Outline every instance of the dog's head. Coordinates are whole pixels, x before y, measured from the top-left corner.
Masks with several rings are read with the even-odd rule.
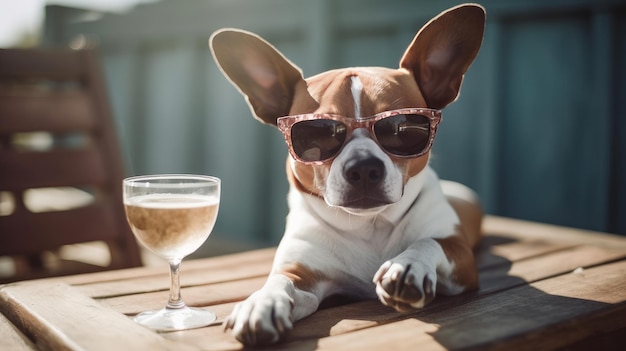
[[[425,168],[429,158],[429,152],[440,117],[440,110],[457,98],[464,74],[478,53],[484,32],[485,12],[479,5],[468,4],[455,7],[435,17],[419,31],[403,55],[398,69],[375,67],[348,68],[330,71],[305,79],[300,70],[272,46],[257,35],[245,31],[228,29],[218,31],[211,36],[210,45],[216,61],[225,74],[246,98],[254,115],[263,122],[279,127],[284,134],[290,149],[289,179],[299,190],[324,198],[327,204],[357,214],[375,213],[400,200],[406,182]]]

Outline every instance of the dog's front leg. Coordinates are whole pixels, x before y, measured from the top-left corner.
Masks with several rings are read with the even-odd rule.
[[[246,345],[263,345],[277,342],[283,334],[292,329],[294,322],[311,314],[318,308],[320,300],[316,294],[296,288],[292,280],[283,274],[277,273],[270,275],[264,286],[245,300],[237,305],[231,314],[224,322],[225,329],[232,329],[236,339]]]
[[[444,239],[423,239],[418,241],[396,257],[384,263],[376,273],[373,280],[376,285],[376,292],[383,304],[390,306],[399,311],[404,311],[416,308],[421,308],[434,299],[437,289],[442,293],[448,295],[454,295],[469,290],[477,288],[477,273],[471,248],[458,236],[452,236]]]

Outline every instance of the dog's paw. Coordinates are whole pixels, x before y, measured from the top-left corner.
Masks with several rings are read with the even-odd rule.
[[[376,292],[381,302],[386,305],[394,308],[398,311],[406,311],[417,308],[421,308],[434,299],[436,291],[437,276],[434,264],[432,267],[424,262],[413,261],[406,258],[397,258],[383,264],[376,273],[373,280],[376,285]]]
[[[224,322],[224,330],[232,329],[235,338],[245,345],[251,346],[266,345],[274,343],[278,341],[282,335],[291,330],[293,326],[292,315],[294,304],[293,300],[284,292],[266,292],[261,289],[244,301],[236,305],[232,313]]]

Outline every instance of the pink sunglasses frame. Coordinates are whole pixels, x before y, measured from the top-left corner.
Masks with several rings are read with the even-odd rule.
[[[277,127],[282,133],[288,146],[289,151],[292,157],[297,161],[304,164],[309,164],[320,165],[332,161],[340,152],[327,159],[316,161],[307,161],[300,158],[293,149],[293,144],[291,138],[291,129],[296,123],[304,121],[322,119],[333,120],[342,122],[348,128],[345,140],[340,150],[343,148],[350,138],[353,131],[359,128],[365,128],[369,130],[375,141],[381,148],[386,153],[392,157],[399,158],[413,158],[421,156],[429,152],[432,147],[438,126],[442,118],[442,111],[440,110],[425,108],[405,108],[381,112],[375,115],[356,119],[333,114],[320,114],[316,113],[295,115],[280,117],[277,120]],[[373,129],[374,124],[383,119],[401,114],[412,115],[421,115],[429,118],[429,139],[427,145],[420,153],[413,155],[397,155],[389,152],[381,145],[376,136]]]

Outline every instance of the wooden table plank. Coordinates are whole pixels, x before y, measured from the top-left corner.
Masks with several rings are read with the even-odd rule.
[[[267,276],[272,264],[274,249],[264,249],[236,255],[186,261],[181,266],[181,283],[183,287],[187,287]],[[79,289],[88,296],[95,298],[113,297],[123,295],[147,292],[166,291],[169,283],[167,267],[156,269],[150,266],[144,274],[138,274],[137,269],[122,270],[113,272],[97,273],[102,281],[89,282],[85,276],[73,276],[66,279],[56,277],[54,280],[76,285],[80,285]],[[486,237],[482,249],[491,250],[491,254],[483,254],[478,256],[478,267],[482,269],[492,266],[556,251],[571,248],[573,244],[558,244],[539,241],[526,242],[514,241],[509,241],[497,244],[498,237]]]
[[[181,290],[181,294],[184,301],[191,306],[210,306],[242,300],[258,289],[265,283],[266,276],[230,282],[190,287]],[[109,298],[97,299],[98,302],[121,313],[131,315],[136,314],[142,311],[156,309],[164,307],[167,301],[168,291],[163,291],[124,295]]]
[[[213,270],[226,270],[231,267],[241,265],[250,267],[257,264],[261,264],[272,261],[276,248],[268,248],[233,254],[213,257],[205,259],[183,260],[181,267],[181,273],[184,277],[184,272],[205,271],[209,277]],[[75,285],[96,284],[119,281],[125,281],[152,276],[162,276],[167,277],[168,273],[167,264],[164,262],[163,266],[143,267],[76,275],[70,276],[49,278],[45,280],[55,282],[62,282],[69,285]]]
[[[481,286],[478,291],[452,297],[439,297],[424,309],[407,313],[398,313],[374,300],[351,303],[324,309],[297,323],[284,342],[269,349],[301,350],[324,349],[418,349],[470,348],[492,349],[557,348],[573,343],[595,348],[626,340],[626,239],[573,229],[493,217],[485,219],[486,237],[478,250],[477,261]],[[0,339],[23,341],[25,336],[36,342],[27,348],[59,349],[63,346],[70,349],[170,349],[241,350],[242,346],[219,325],[177,332],[155,333],[137,325],[126,316],[148,309],[161,308],[167,300],[168,278],[167,266],[157,266],[35,281],[0,286],[0,310],[12,323],[0,321]],[[223,321],[235,304],[263,285],[275,251],[271,248],[221,257],[184,261],[182,266],[183,298],[189,305],[207,306]]]
[[[476,263],[479,270],[482,270],[497,265],[521,260],[554,252],[569,249],[577,244],[553,242],[542,240],[521,241],[499,236],[491,235],[483,237],[476,251]]]
[[[563,250],[555,251],[551,250],[546,254],[534,256],[504,265],[493,267],[485,272],[481,272],[481,286],[479,291],[452,297],[437,297],[433,303],[422,310],[423,313],[448,310],[459,308],[467,302],[480,299],[487,295],[500,292],[544,279],[564,274],[569,274],[578,267],[589,267],[626,257],[626,252],[616,250],[583,246],[578,246]],[[318,311],[313,315],[297,323],[288,340],[296,340],[316,338],[339,335],[398,321],[405,318],[414,312],[399,313],[375,300],[365,301]],[[231,348],[238,343],[229,334],[225,334],[218,328],[203,328],[186,332],[184,340],[193,340],[198,343],[202,340],[212,340],[218,345],[227,345]]]
[[[601,248],[579,246],[523,260],[502,265],[481,271],[479,277],[481,285],[477,296],[494,292],[561,274],[568,273],[579,267],[584,268],[626,257],[626,252]],[[188,304],[198,306],[211,306],[222,303],[241,300],[262,286],[265,280],[265,275],[237,281],[188,287],[182,290],[183,298]],[[127,295],[122,293],[116,297],[97,299],[102,303],[122,313],[129,314],[135,314],[142,310],[160,308],[165,302],[167,298],[167,290],[152,292],[146,289],[146,293],[136,294],[132,288]],[[88,286],[80,286],[81,291]]]
[[[483,279],[481,291],[474,298],[479,298],[484,295],[524,284],[528,281],[534,281],[570,272],[579,267],[588,267],[617,259],[626,255],[621,251],[581,246],[564,245],[521,242],[511,242],[491,248],[489,255],[496,253],[518,261],[513,263],[506,259],[501,259],[497,265],[493,265],[481,275],[490,279]],[[406,318],[376,301],[368,301],[339,308],[337,311],[327,310],[318,311],[315,316],[298,323],[291,338],[297,339],[318,338],[330,335],[339,335],[366,328],[375,327],[382,323],[387,323]],[[184,340],[191,343],[203,344],[210,340],[208,349],[237,349],[242,346],[229,334],[225,334],[218,325],[179,333],[167,333],[162,336],[174,340]],[[460,302],[465,301],[467,297],[440,299],[445,304],[433,305],[434,309],[439,309],[448,303],[448,308],[456,308]],[[221,319],[227,315],[233,304],[217,305],[212,307]],[[119,308],[124,305],[136,306],[143,301],[129,301],[113,307]],[[330,319],[338,321],[331,329],[324,327]],[[165,299],[164,293],[154,308],[160,307]],[[240,292],[240,287],[223,287],[227,290]],[[250,289],[239,294],[244,298],[255,289]],[[261,278],[256,284],[261,285],[265,278]],[[250,285],[245,282],[241,282],[244,288]],[[115,300],[126,300],[123,295]],[[145,300],[143,294],[138,299]],[[216,301],[207,301],[210,305]]]
[[[204,260],[185,262],[181,265],[180,279],[182,288],[187,288],[201,285],[218,284],[245,279],[252,279],[261,277],[266,278],[271,268],[271,256],[262,260],[232,264],[221,264],[217,267],[212,260]],[[145,277],[137,277],[130,279],[84,284],[76,287],[82,292],[88,296],[98,298],[114,297],[121,295],[135,294],[147,292],[167,291],[169,288],[169,267],[163,267],[162,273]]]
[[[7,319],[4,315],[0,314],[0,350],[25,351],[30,351],[37,350],[34,344],[16,327]]]
[[[626,258],[626,251],[616,250],[590,246],[577,246],[564,250],[556,251],[549,254],[534,257],[480,271],[479,276],[480,290],[481,294],[484,294],[497,291],[515,286],[537,281],[554,276],[571,272],[577,269],[582,269]]]
[[[458,308],[417,312],[400,321],[329,337],[298,340],[280,345],[276,350],[345,349],[418,349],[423,350],[460,349],[476,347],[502,350],[551,349],[569,345],[602,331],[626,331],[626,320],[622,318],[626,308],[626,260],[615,263],[553,278],[532,284],[519,287],[471,301]],[[568,320],[580,326],[574,334],[556,322]],[[607,309],[612,304],[618,304],[617,308]],[[579,287],[572,291],[571,286]]]
[[[577,244],[586,244],[598,246],[626,249],[626,240],[621,236],[598,232],[574,228],[553,225],[489,215],[484,217],[483,226],[483,232],[487,234],[506,237],[522,241],[539,240],[554,242]]]
[[[170,341],[139,325],[123,315],[104,307],[71,287],[61,283],[24,283],[3,286],[0,290],[1,312],[42,349],[53,350],[115,350],[119,349],[142,350],[192,350],[197,349],[186,344]]]

